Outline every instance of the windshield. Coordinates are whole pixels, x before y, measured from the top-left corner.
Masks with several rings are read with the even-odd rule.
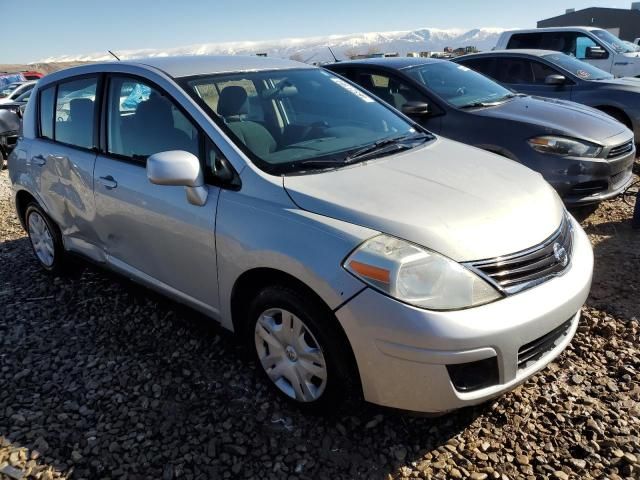
[[[486,77],[464,66],[449,62],[442,61],[436,63],[426,64],[409,70],[408,74],[423,84],[432,92],[450,104],[457,107],[479,106],[483,103],[490,104],[502,102],[513,96],[512,92]]]
[[[598,38],[607,44],[617,53],[627,53],[634,52],[634,50],[628,46],[620,39],[609,32],[605,30],[593,30],[592,33]]]
[[[640,46],[628,41],[622,41],[624,45],[628,47],[632,52],[640,52]]]
[[[333,74],[321,69],[292,69],[286,70],[223,74],[187,79],[181,81],[190,94],[206,104],[213,119],[235,138],[236,142],[259,167],[271,173],[294,172],[341,162],[345,164],[352,159],[355,152],[378,143],[418,134],[410,123],[359,89]]]
[[[562,68],[584,80],[601,80],[613,78],[613,75],[590,64],[565,54],[559,53],[552,54],[541,56],[546,60]]]

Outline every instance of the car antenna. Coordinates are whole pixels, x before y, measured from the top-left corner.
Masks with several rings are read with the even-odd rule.
[[[110,50],[108,50],[108,53],[112,55],[117,61],[120,61],[120,58],[114,53]]]
[[[336,63],[340,61],[338,60],[330,46],[327,46],[327,47],[329,50],[333,58]]]

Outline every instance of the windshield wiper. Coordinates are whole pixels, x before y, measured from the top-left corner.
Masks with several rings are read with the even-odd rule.
[[[472,102],[468,104],[465,104],[459,107],[459,108],[463,109],[474,108],[495,106],[500,104],[512,98],[519,97],[524,97],[528,95],[521,93],[509,93],[498,99],[494,100],[490,102],[486,101],[480,101]]]
[[[343,161],[346,165],[357,161],[361,161],[387,152],[393,147],[396,149],[407,149],[414,148],[407,143],[430,139],[430,135],[423,133],[415,133],[413,134],[403,135],[395,137],[379,140],[348,155]]]

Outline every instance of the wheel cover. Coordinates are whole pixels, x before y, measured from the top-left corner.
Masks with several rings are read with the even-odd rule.
[[[55,258],[55,248],[54,241],[48,226],[43,217],[37,212],[33,212],[29,215],[28,222],[28,233],[35,253],[40,262],[47,267],[51,267],[53,265]]]
[[[302,320],[295,315],[283,309],[273,308],[262,313],[257,320],[255,330],[255,345],[260,363],[271,380],[282,392],[291,398],[301,402],[311,402],[319,399],[325,389],[327,381],[327,370],[324,355],[316,339]]]

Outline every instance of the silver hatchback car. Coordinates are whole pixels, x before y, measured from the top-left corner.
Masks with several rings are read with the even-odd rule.
[[[52,74],[39,82],[25,112],[23,135],[8,161],[17,211],[42,266],[51,272],[62,268],[69,251],[130,277],[208,315],[245,339],[265,377],[282,395],[308,408],[333,408],[340,402],[361,398],[377,404],[414,411],[441,412],[483,402],[515,387],[559,355],[574,335],[591,282],[593,257],[587,236],[540,175],[512,161],[433,135],[334,73],[295,62],[254,57],[184,57],[86,65]]]

